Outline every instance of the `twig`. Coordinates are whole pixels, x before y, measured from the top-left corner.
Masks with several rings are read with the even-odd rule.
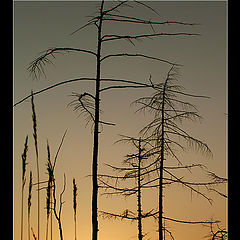
[[[53,166],[53,170],[54,170],[57,158],[60,150],[64,141],[65,135],[66,137],[67,130],[67,128],[64,133],[59,146],[55,156]]]
[[[192,33],[179,32],[177,33],[163,33],[145,34],[137,35],[133,36],[129,35],[121,35],[111,34],[107,34],[103,36],[103,42],[117,40],[126,39],[130,40],[133,39],[137,40],[138,39],[147,38],[151,39],[153,37],[170,36],[200,36],[200,34]]]

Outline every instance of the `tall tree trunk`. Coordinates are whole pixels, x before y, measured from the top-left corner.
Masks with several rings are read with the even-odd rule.
[[[138,203],[138,239],[141,240],[143,239],[142,230],[142,214],[141,197],[141,139],[139,139],[139,145],[138,162],[138,172],[137,176],[138,182],[138,193],[137,197]]]
[[[163,92],[163,96],[161,114],[161,120],[162,126],[161,130],[160,147],[160,167],[159,186],[159,230],[159,240],[163,240],[163,173],[164,155],[164,123],[165,125],[164,118],[164,114],[165,108],[164,110],[165,100],[165,91],[166,83],[165,81]]]
[[[162,185],[163,181],[162,182],[163,178],[163,157],[164,155],[162,150],[161,152],[160,169],[159,187],[159,230],[158,228],[159,234],[159,240],[163,240],[163,220],[162,215],[163,217],[163,183]]]
[[[102,29],[103,7],[104,1],[102,1],[100,12],[100,16],[98,28],[98,35],[97,56],[97,64],[96,83],[95,104],[95,109],[94,130],[94,139],[93,150],[92,171],[92,240],[97,240],[98,228],[98,209],[97,205],[98,197],[98,184],[97,180],[98,160],[98,151],[99,145],[98,141],[99,137],[99,118],[100,106],[99,108],[100,102],[100,85],[101,63],[101,46],[102,42],[101,35]]]

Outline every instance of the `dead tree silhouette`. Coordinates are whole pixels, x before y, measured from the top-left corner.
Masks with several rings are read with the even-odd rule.
[[[142,207],[142,192],[148,189],[160,189],[160,184],[159,184],[161,176],[159,175],[160,167],[158,163],[159,161],[159,155],[161,152],[158,146],[153,146],[148,138],[144,139],[140,138],[135,138],[127,136],[122,136],[122,139],[117,142],[126,142],[132,144],[137,151],[136,153],[128,154],[123,162],[123,166],[119,167],[108,164],[106,165],[111,168],[114,174],[98,174],[99,187],[105,191],[101,195],[128,197],[136,196],[137,213],[126,208],[122,213],[115,213],[107,211],[99,211],[100,215],[103,219],[115,219],[137,221],[138,223],[138,239],[143,239],[146,235],[143,231],[142,225],[143,225],[142,221],[146,218],[153,218],[159,222],[159,216],[164,212],[160,212],[155,206],[143,214]],[[199,164],[168,166],[164,166],[163,169],[168,176],[162,176],[162,188],[176,184],[180,184],[203,197],[211,203],[212,199],[204,193],[201,188],[206,188],[210,191],[216,186],[226,183],[227,179],[219,177],[213,173],[208,171],[207,167],[199,163]],[[186,170],[191,173],[196,168],[201,169],[210,179],[210,181],[202,182],[191,182],[183,180],[184,176],[180,177],[174,172],[179,171]],[[219,221],[207,220],[194,221],[171,218],[161,215],[162,220],[184,224],[194,225],[199,224],[208,226],[219,223]],[[162,228],[163,235],[167,233],[173,240],[174,238],[173,233],[164,225]],[[132,180],[134,183],[130,184]]]
[[[51,64],[57,53],[64,52],[74,52],[91,55],[96,59],[96,76],[91,78],[83,77],[62,81],[40,90],[33,93],[33,95],[40,94],[49,90],[69,83],[85,81],[91,81],[95,82],[95,94],[85,93],[73,94],[74,99],[69,105],[74,107],[75,110],[79,110],[87,116],[88,121],[92,121],[94,126],[93,137],[92,178],[92,240],[97,240],[98,230],[98,184],[97,180],[98,168],[99,134],[99,125],[113,125],[115,124],[100,120],[100,105],[101,93],[111,89],[142,88],[151,88],[153,87],[151,83],[142,83],[138,81],[126,79],[108,78],[101,78],[102,64],[106,59],[123,57],[128,58],[139,58],[174,65],[179,65],[172,62],[161,58],[140,53],[125,52],[103,55],[103,47],[106,48],[105,44],[116,41],[126,40],[134,46],[138,41],[146,39],[151,39],[163,37],[184,36],[196,36],[200,34],[182,31],[168,32],[161,32],[157,27],[165,25],[188,26],[197,25],[194,23],[190,23],[178,21],[153,21],[131,16],[130,15],[126,16],[121,14],[121,8],[126,7],[134,9],[137,6],[143,7],[157,16],[161,16],[149,5],[139,1],[128,1],[106,2],[102,0],[98,8],[98,12],[84,25],[75,30],[72,35],[77,33],[82,29],[93,26],[96,27],[97,44],[96,51],[93,51],[81,48],[62,47],[52,48],[46,50],[29,65],[29,70],[33,77],[37,78],[45,74],[44,69],[46,64]],[[115,22],[125,24],[132,24],[140,26],[146,25],[149,26],[152,32],[139,34],[134,33],[122,34],[103,34],[103,28],[105,24],[113,23]],[[14,104],[15,107],[30,97],[31,95],[26,97]],[[101,83],[115,84],[104,87],[101,87]]]
[[[179,76],[177,66],[172,66],[168,72],[166,78],[163,83],[153,84],[155,92],[152,96],[146,97],[141,97],[133,103],[140,106],[137,111],[150,112],[153,116],[153,120],[144,127],[140,132],[144,137],[150,141],[155,148],[159,149],[159,154],[155,162],[158,171],[159,181],[157,185],[159,193],[158,205],[158,224],[159,240],[163,240],[163,190],[164,180],[181,183],[184,186],[206,199],[207,199],[210,204],[213,200],[196,188],[196,186],[212,186],[219,183],[226,183],[226,179],[221,179],[220,177],[216,177],[212,182],[204,183],[193,183],[185,181],[181,178],[170,172],[169,169],[164,167],[164,163],[170,158],[174,159],[178,162],[179,166],[174,168],[184,168],[189,169],[195,166],[184,166],[174,150],[176,148],[183,150],[190,148],[199,151],[207,157],[212,157],[212,153],[207,144],[190,135],[187,131],[183,129],[182,124],[185,120],[195,121],[201,118],[195,106],[189,102],[182,99],[182,97],[187,97],[208,98],[205,96],[200,96],[184,92],[182,86],[178,84],[178,78]],[[165,178],[166,173],[170,178]]]
[[[119,167],[108,165],[112,170],[121,175],[113,175],[99,174],[99,179],[98,177],[100,183],[99,187],[103,189],[104,191],[103,195],[119,195],[127,197],[131,196],[136,195],[137,201],[137,214],[128,209],[124,210],[122,214],[116,214],[104,211],[99,211],[101,216],[104,218],[117,218],[131,220],[138,222],[138,239],[142,240],[146,234],[143,233],[143,226],[142,219],[152,216],[153,209],[147,212],[143,212],[142,205],[142,191],[148,184],[152,182],[149,177],[151,170],[151,165],[147,166],[144,162],[154,154],[152,151],[148,151],[146,147],[148,143],[140,138],[136,139],[138,138],[124,136],[120,141],[125,142],[132,145],[137,152],[136,153],[128,154],[123,162],[124,167]],[[128,181],[134,181],[133,187],[121,186],[124,183],[128,185]]]

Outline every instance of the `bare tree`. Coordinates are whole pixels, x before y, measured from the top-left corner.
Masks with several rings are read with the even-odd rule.
[[[99,211],[101,216],[108,219],[123,219],[138,222],[138,239],[143,239],[145,235],[142,229],[142,220],[146,218],[153,218],[159,222],[160,211],[154,207],[149,211],[144,213],[142,211],[142,192],[148,189],[160,189],[160,180],[161,176],[159,175],[160,167],[158,163],[159,161],[159,155],[161,152],[159,148],[152,145],[148,138],[144,139],[124,136],[120,141],[131,143],[137,151],[136,153],[128,154],[123,162],[123,168],[106,164],[112,169],[115,174],[112,175],[108,174],[99,174],[99,179],[100,185],[98,186],[105,191],[101,195],[113,196],[113,195],[129,197],[136,196],[137,213],[131,210],[127,209],[120,213],[113,213],[106,210],[104,211]],[[215,186],[226,183],[226,179],[219,177],[213,173],[208,171],[206,166],[199,164],[192,164],[188,165],[164,166],[163,170],[167,176],[163,176],[162,183],[162,188],[176,184],[180,184],[195,193],[207,199],[211,204],[212,200],[208,195],[204,193],[202,188],[208,189],[209,191],[215,189]],[[210,177],[210,180],[205,182],[192,182],[184,180],[184,176],[180,177],[174,172],[179,171],[186,170],[191,173],[195,168],[199,168]],[[219,221],[207,220],[192,221],[173,218],[161,215],[162,220],[184,224],[194,225],[199,224],[211,225],[219,223]],[[173,240],[174,238],[173,233],[164,225],[162,228],[162,234],[164,239],[164,234],[168,234]]]
[[[113,175],[99,174],[100,189],[101,188],[105,190],[103,195],[121,195],[127,197],[131,196],[136,195],[137,204],[137,213],[127,209],[121,214],[116,214],[104,211],[100,211],[101,216],[105,218],[117,218],[130,220],[137,221],[138,225],[138,239],[142,240],[144,237],[142,220],[145,218],[150,217],[153,209],[149,211],[144,213],[142,209],[142,191],[145,186],[153,181],[149,180],[150,166],[146,167],[144,163],[147,159],[153,155],[151,151],[149,152],[146,147],[147,143],[142,140],[141,138],[137,139],[132,137],[125,137],[120,140],[132,145],[137,151],[136,153],[128,154],[123,162],[124,167],[119,167],[108,165],[112,170],[121,175]],[[129,188],[130,182],[134,182],[133,186]],[[127,184],[127,186],[123,186],[123,182]]]
[[[206,183],[193,183],[185,181],[180,177],[177,176],[169,171],[170,169],[164,167],[164,163],[170,158],[174,159],[178,162],[179,166],[174,168],[177,169],[184,168],[189,169],[195,166],[183,166],[181,161],[174,150],[177,149],[186,150],[184,143],[186,144],[187,148],[192,148],[199,151],[209,157],[213,156],[207,144],[200,140],[192,136],[182,127],[182,123],[186,120],[196,121],[201,118],[195,106],[182,98],[189,97],[208,98],[206,97],[187,93],[183,91],[183,87],[178,84],[178,70],[176,66],[172,66],[168,72],[165,80],[163,83],[153,84],[153,88],[155,89],[155,93],[151,96],[147,97],[142,97],[134,102],[139,106],[138,111],[147,111],[153,114],[153,120],[148,123],[140,132],[144,136],[150,141],[155,148],[159,149],[159,154],[155,163],[158,171],[159,181],[157,185],[159,193],[158,220],[158,224],[159,240],[163,240],[163,185],[165,184],[174,182],[179,183],[205,198],[211,203],[212,200],[207,196],[196,188],[196,186],[212,186],[215,184],[226,182],[225,179],[220,179],[223,181],[217,181],[221,178],[215,178],[214,181]],[[170,178],[165,177],[166,173]]]
[[[161,58],[140,53],[123,52],[111,54],[103,56],[103,52],[102,50],[108,42],[126,40],[134,46],[139,40],[158,38],[162,37],[183,36],[197,36],[198,34],[187,32],[162,32],[157,29],[158,26],[169,25],[169,24],[179,26],[190,26],[197,25],[194,23],[189,23],[178,21],[154,21],[131,16],[126,16],[120,13],[122,7],[126,7],[133,8],[137,6],[143,7],[159,16],[159,14],[152,8],[144,2],[136,1],[128,1],[106,2],[102,0],[95,16],[92,16],[90,20],[84,25],[75,30],[72,34],[75,34],[84,28],[93,26],[96,27],[97,44],[96,51],[93,51],[80,48],[62,47],[48,49],[31,63],[29,69],[30,73],[35,77],[45,75],[44,70],[45,65],[51,63],[57,53],[62,52],[76,52],[93,56],[96,60],[96,76],[91,78],[83,77],[68,80],[60,82],[41,90],[35,92],[33,95],[39,94],[59,86],[79,81],[95,81],[95,94],[85,93],[74,93],[72,97],[76,98],[70,104],[75,110],[79,110],[87,116],[88,121],[92,121],[94,126],[93,137],[92,177],[92,240],[97,240],[98,226],[98,180],[97,182],[98,164],[99,136],[99,125],[113,125],[115,124],[100,120],[100,105],[101,93],[111,89],[140,88],[153,88],[152,84],[127,79],[105,78],[101,78],[102,63],[108,59],[122,57],[141,58],[152,61],[157,61],[162,63],[178,65],[177,64]],[[129,33],[131,34],[103,34],[103,28],[105,23],[113,23],[116,22],[126,24],[132,24],[141,26],[146,25],[150,27],[151,33],[144,32],[141,34]],[[30,97],[29,96],[14,104],[14,107]],[[110,83],[111,85],[105,87],[101,87],[101,83]]]

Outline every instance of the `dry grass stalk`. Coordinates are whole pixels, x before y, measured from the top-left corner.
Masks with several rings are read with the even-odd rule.
[[[47,189],[46,201],[47,217],[46,235],[46,240],[48,239],[48,225],[50,212],[52,208],[51,207],[52,196],[51,198],[52,193],[53,179],[53,168],[51,163],[50,152],[50,148],[48,142],[47,143],[47,151],[48,155],[47,164],[48,182]]]
[[[62,200],[63,192],[64,194],[66,186],[66,182],[65,173],[64,176],[64,185],[63,190],[60,195],[60,202],[59,211],[57,214],[56,205],[56,188],[54,176],[54,171],[58,155],[63,144],[65,136],[66,136],[67,130],[66,130],[62,138],[56,154],[54,158],[53,164],[51,163],[50,156],[50,150],[48,142],[47,144],[48,158],[47,167],[48,175],[49,177],[47,191],[47,208],[48,210],[48,205],[51,215],[51,240],[52,238],[52,213],[53,211],[59,226],[60,238],[62,240],[63,240],[63,233],[62,229],[61,216],[62,206],[64,202]],[[52,207],[50,207],[50,204],[52,204]]]
[[[26,160],[28,148],[28,136],[27,134],[25,141],[24,147],[24,151],[22,155],[22,184],[24,187],[26,180],[25,176],[26,172],[26,164],[27,166]]]
[[[73,178],[73,204],[74,216],[75,232],[75,240],[77,240],[76,227],[76,218],[77,202],[77,198],[76,200],[77,194],[77,186],[75,180],[75,178]]]
[[[38,148],[37,133],[37,125],[36,114],[34,100],[33,92],[31,92],[31,98],[32,112],[33,128],[33,133],[35,148],[36,154],[38,158]]]
[[[37,240],[37,238],[33,230],[33,228],[31,228],[34,240]]]
[[[40,239],[40,197],[39,184],[40,180],[39,171],[38,149],[37,131],[37,125],[36,114],[34,102],[33,92],[31,90],[31,98],[32,112],[33,130],[33,134],[35,149],[36,155],[37,173],[37,178],[38,198],[37,205],[38,213],[37,211],[38,223],[38,239]]]
[[[26,168],[27,162],[26,162],[28,147],[28,135],[27,135],[25,140],[24,149],[22,156],[22,195],[21,204],[22,202],[21,211],[21,240],[23,239],[23,196],[24,188],[26,180],[26,176],[25,178],[26,172]]]
[[[28,240],[30,240],[30,214],[31,206],[32,190],[32,171],[30,171],[30,175],[29,186],[28,203]]]
[[[66,189],[66,177],[64,173],[64,184],[62,192],[60,193],[59,202],[59,209],[58,214],[56,208],[57,203],[56,196],[56,190],[55,179],[53,182],[53,208],[54,214],[58,223],[60,238],[60,240],[63,240],[64,239],[63,236],[62,222],[61,219],[62,207],[64,202],[62,200],[63,195]]]

